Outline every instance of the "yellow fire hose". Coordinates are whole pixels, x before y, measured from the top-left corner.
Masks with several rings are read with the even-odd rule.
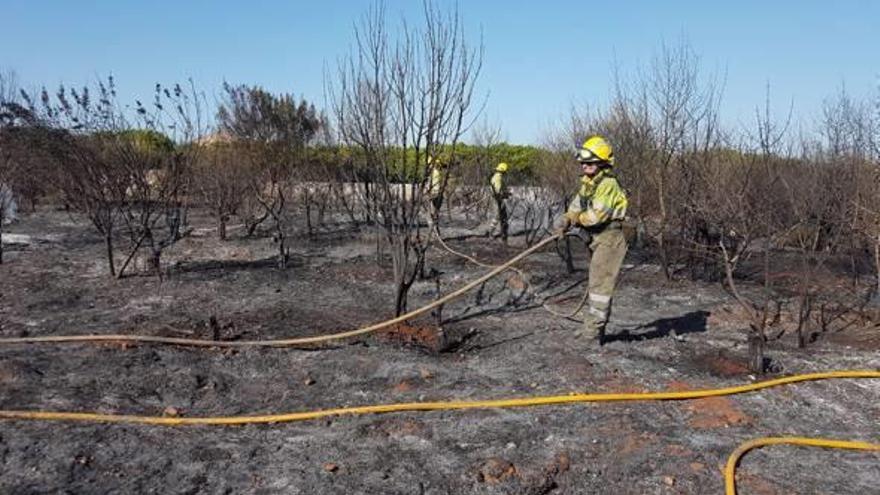
[[[214,347],[289,347],[315,344],[367,334],[405,321],[425,313],[463,295],[488,280],[508,269],[513,265],[558,238],[558,233],[537,243],[501,265],[462,287],[420,308],[394,318],[354,330],[330,334],[290,339],[225,341],[205,339],[195,339],[138,335],[111,334],[105,335],[69,335],[34,337],[0,338],[0,345],[47,343],[122,342],[137,342],[189,346]]]
[[[667,400],[683,400],[732,395],[800,382],[846,378],[880,378],[880,370],[846,370],[797,375],[743,385],[714,389],[668,392],[586,394],[582,393],[493,400],[415,402],[346,407],[311,411],[264,415],[213,417],[171,417],[40,411],[0,411],[0,419],[15,420],[42,420],[139,424],[169,426],[198,425],[233,425],[278,423],[311,420],[333,416],[373,414],[394,412],[504,408],[592,402]],[[128,341],[191,346],[218,347],[238,347],[255,346],[278,347],[302,345],[341,339],[373,332],[417,316],[460,296],[507,269],[512,265],[559,237],[554,235],[545,239],[465,286],[427,305],[393,319],[350,331],[312,337],[258,341],[222,341],[135,335],[91,335],[8,338],[0,339],[0,344],[62,343],[80,342]],[[740,457],[751,449],[765,445],[788,444],[880,451],[880,445],[860,442],[794,437],[768,437],[749,441],[737,448],[728,460],[725,471],[725,488],[727,495],[735,495],[735,468]]]
[[[735,480],[735,470],[740,458],[750,450],[769,445],[783,444],[857,450],[880,451],[880,444],[873,444],[864,442],[802,437],[763,437],[746,442],[739,446],[729,457],[724,471],[725,481],[725,495],[736,495]],[[485,268],[494,268],[493,266],[479,261],[474,258],[457,251],[448,246],[435,229],[435,237],[443,248],[453,254]],[[553,310],[547,303],[543,304],[544,309],[554,315],[568,319],[574,317],[584,305],[588,294],[586,292],[573,310],[568,313],[560,313]],[[525,276],[521,271],[514,269],[525,282]]]
[[[843,449],[874,451],[880,451],[880,444],[874,444],[865,442],[818,438],[796,437],[765,437],[748,441],[739,446],[729,457],[724,471],[726,495],[736,495],[735,478],[735,469],[740,458],[747,452],[752,449],[769,445],[777,445],[782,444]]]
[[[398,403],[347,407],[300,412],[264,415],[215,417],[162,417],[85,413],[24,411],[0,411],[0,419],[22,419],[55,420],[118,423],[131,423],[168,426],[189,425],[232,425],[291,422],[319,419],[323,417],[413,411],[425,411],[502,408],[596,402],[687,400],[738,394],[800,382],[846,378],[880,378],[880,371],[870,370],[846,370],[796,375],[742,385],[713,389],[681,391],[627,393],[574,393],[558,395],[503,399],[464,401],[445,401]]]
[[[122,423],[169,426],[198,425],[232,425],[278,423],[311,420],[334,416],[374,414],[395,412],[502,408],[594,402],[665,400],[683,400],[732,395],[800,382],[846,378],[880,378],[880,371],[870,370],[847,370],[796,375],[744,385],[713,389],[667,392],[578,394],[472,401],[446,401],[399,403],[346,407],[302,412],[262,415],[215,417],[173,417],[64,412],[30,411],[0,411],[0,419],[71,421],[83,422]],[[735,495],[735,468],[740,457],[749,450],[765,445],[788,444],[880,451],[880,445],[861,442],[793,437],[787,438],[766,437],[749,441],[737,448],[728,460],[724,473],[726,495]]]

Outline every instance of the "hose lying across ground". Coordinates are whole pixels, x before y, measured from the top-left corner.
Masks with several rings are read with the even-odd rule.
[[[214,417],[161,417],[86,413],[19,411],[0,411],[0,419],[30,419],[143,424],[169,426],[192,425],[233,425],[292,422],[319,419],[327,417],[413,411],[424,411],[505,408],[593,402],[686,400],[739,394],[789,384],[810,381],[846,378],[880,378],[880,371],[868,370],[847,370],[796,375],[754,383],[723,388],[683,391],[628,393],[574,393],[559,395],[487,400],[417,402],[345,407],[302,412],[261,415]]]
[[[214,417],[175,417],[102,414],[98,413],[0,410],[0,419],[17,420],[41,420],[138,424],[168,426],[199,425],[233,425],[278,423],[311,420],[334,416],[371,414],[396,412],[503,408],[595,402],[669,400],[686,400],[739,394],[794,383],[829,379],[852,378],[880,378],[880,370],[848,370],[797,375],[743,385],[714,389],[667,392],[576,394],[488,400],[397,403],[347,407],[301,412],[261,415]],[[427,305],[393,319],[346,332],[302,338],[255,341],[226,341],[174,338],[139,335],[89,335],[10,338],[0,339],[0,344],[69,343],[76,342],[126,341],[206,347],[239,347],[254,346],[281,347],[320,343],[369,333],[404,321],[424,313],[462,295],[509,268],[516,263],[561,236],[552,235],[463,287]],[[727,495],[735,495],[735,468],[740,457],[751,449],[767,445],[786,444],[880,451],[880,444],[837,440],[794,437],[768,437],[749,441],[737,448],[728,459],[725,471],[725,489]]]
[[[394,318],[350,331],[307,337],[271,340],[249,340],[227,341],[204,339],[195,339],[139,335],[112,334],[104,335],[73,335],[7,338],[0,339],[0,345],[16,344],[98,342],[137,342],[189,346],[216,347],[289,347],[309,345],[344,339],[377,331],[405,321],[425,313],[463,295],[488,280],[508,269],[513,265],[558,238],[560,235],[552,235],[523,251],[511,259],[464,286],[420,308]]]
[[[765,446],[782,444],[831,448],[870,451],[880,451],[880,444],[874,444],[865,442],[818,438],[796,437],[765,437],[748,441],[739,446],[729,457],[724,471],[726,495],[736,495],[735,478],[735,469],[740,458],[747,452],[752,449]]]
[[[136,342],[171,345],[208,347],[291,347],[311,345],[349,338],[370,333],[401,323],[430,311],[463,295],[506,270],[513,270],[527,283],[525,274],[517,269],[513,265],[550,243],[562,237],[562,234],[553,234],[530,247],[508,261],[498,266],[489,265],[452,249],[435,232],[435,236],[446,250],[485,268],[493,268],[489,272],[460,288],[424,306],[394,318],[349,331],[308,337],[268,340],[242,340],[230,341],[207,339],[198,339],[144,335],[114,334],[62,335],[51,336],[0,338],[0,345],[19,344],[56,343]],[[559,317],[571,318],[582,308],[586,300],[586,292],[572,313],[560,314],[544,304],[546,310]]]
[[[82,422],[127,423],[167,426],[202,425],[233,425],[279,423],[311,420],[334,416],[374,414],[395,412],[502,408],[594,402],[665,400],[683,400],[732,395],[801,382],[830,379],[853,378],[880,378],[880,371],[870,370],[848,370],[797,375],[743,385],[714,389],[666,392],[582,394],[578,393],[563,395],[469,401],[447,401],[400,403],[346,407],[311,411],[264,415],[213,417],[173,417],[122,415],[91,413],[33,411],[0,411],[0,419],[69,421]],[[790,444],[880,451],[880,445],[860,442],[793,437],[789,438],[768,437],[750,441],[742,445],[730,456],[725,469],[725,487],[727,495],[735,495],[735,468],[740,457],[747,451],[760,446],[778,444]]]

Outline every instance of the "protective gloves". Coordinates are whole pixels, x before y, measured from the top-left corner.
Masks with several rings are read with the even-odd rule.
[[[581,212],[577,211],[568,211],[562,216],[571,224],[578,224],[579,222],[578,223],[579,216]]]

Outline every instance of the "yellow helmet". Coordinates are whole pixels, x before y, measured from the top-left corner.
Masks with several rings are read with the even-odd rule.
[[[578,151],[576,158],[581,163],[593,163],[602,162],[606,163],[610,166],[614,164],[613,150],[610,144],[601,136],[592,136],[587,139]]]
[[[499,172],[504,173],[508,171],[508,164],[505,162],[499,162],[496,168],[496,171]]]

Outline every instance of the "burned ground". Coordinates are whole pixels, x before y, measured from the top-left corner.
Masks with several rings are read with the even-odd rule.
[[[378,493],[411,494],[482,493],[720,493],[722,486],[721,465],[740,442],[763,435],[804,435],[875,441],[880,437],[880,382],[844,380],[803,384],[732,397],[676,402],[587,404],[517,409],[388,414],[246,427],[165,427],[13,421],[0,421],[0,490],[4,493]],[[8,346],[0,348],[0,409],[90,411],[128,414],[202,416],[272,413],[390,402],[563,394],[575,391],[637,391],[717,387],[749,382],[744,325],[719,285],[690,282],[666,282],[643,253],[631,252],[616,301],[608,345],[598,349],[574,338],[578,323],[554,317],[540,307],[544,296],[552,294],[560,310],[571,308],[581,296],[583,271],[567,274],[558,256],[549,249],[523,262],[529,289],[514,275],[502,277],[442,309],[442,334],[431,316],[368,337],[310,349],[199,349],[132,344]],[[100,236],[64,213],[44,210],[10,227],[5,262],[0,268],[0,333],[5,336],[105,333],[127,333],[223,339],[267,339],[321,334],[350,329],[391,316],[390,270],[371,235],[342,225],[294,241],[290,268],[277,270],[269,239],[243,239],[233,230],[223,243],[199,230],[167,252],[167,277],[131,276],[118,281],[107,277]],[[748,454],[739,469],[741,493],[872,493],[880,483],[880,456],[873,454],[773,446]],[[877,329],[863,325],[823,337],[799,351],[789,337],[768,344],[771,371],[784,374],[850,368],[879,368]],[[444,251],[431,250],[428,264],[439,272],[440,292],[447,293],[485,271]],[[523,240],[513,237],[510,248],[480,237],[453,240],[454,247],[496,264],[520,252]],[[417,282],[410,296],[410,308],[430,301],[438,293],[435,279]],[[207,219],[194,218],[196,225],[211,225]]]

